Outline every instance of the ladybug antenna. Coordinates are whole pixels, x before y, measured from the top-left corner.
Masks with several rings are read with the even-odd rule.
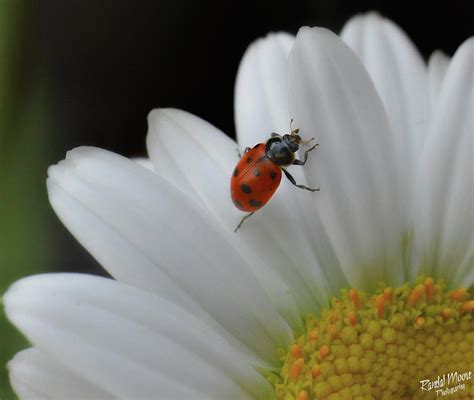
[[[296,135],[299,131],[298,127],[297,129],[293,129],[292,126],[292,124],[294,120],[292,118],[290,121],[290,135]]]

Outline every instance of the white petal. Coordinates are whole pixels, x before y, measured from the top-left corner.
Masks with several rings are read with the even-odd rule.
[[[469,285],[473,284],[474,204],[473,198],[474,188],[473,176],[474,88],[474,38],[470,38],[458,49],[447,71],[439,97],[437,110],[422,158],[417,188],[417,203],[418,209],[416,234],[420,245],[419,251],[422,255],[422,269],[428,273],[433,273],[438,276],[442,275],[454,284],[465,284]]]
[[[437,50],[430,57],[428,63],[428,72],[431,106],[433,111],[433,115],[436,115],[436,110],[435,109],[439,95],[442,84],[448,67],[451,60],[451,58],[446,55],[441,51]]]
[[[275,360],[274,347],[286,344],[290,336],[287,325],[278,314],[239,254],[222,236],[219,230],[212,222],[212,218],[190,198],[155,174],[127,159],[109,152],[92,148],[78,148],[68,153],[66,160],[49,169],[48,189],[51,203],[60,218],[85,248],[116,278],[162,295],[205,318],[204,310],[236,337],[268,360]]]
[[[411,157],[417,157],[428,129],[430,110],[427,69],[422,57],[404,31],[391,21],[375,13],[352,17],[342,31],[341,36],[358,55],[367,69],[383,102],[396,137],[397,153],[401,162],[405,159],[404,155],[412,148],[416,151]]]
[[[246,236],[244,241],[247,248],[257,244],[256,250],[273,271],[277,272],[288,286],[287,295],[282,296],[281,291],[276,291],[273,296],[283,303],[289,304],[291,297],[296,297],[300,313],[317,312],[319,308],[327,305],[327,300],[347,283],[331,251],[319,252],[321,248],[329,249],[328,240],[318,220],[307,211],[312,194],[297,189],[284,179],[276,194],[268,205],[258,213],[259,224],[264,232],[257,232],[256,236],[250,236],[248,224],[242,229]],[[241,147],[267,140],[270,132],[288,132],[290,119],[287,90],[287,57],[294,43],[294,36],[279,32],[258,40],[249,47],[241,62],[236,83],[235,107],[237,134]],[[290,171],[298,183],[305,184],[305,178],[300,168],[296,167]],[[325,263],[333,266],[330,271],[324,271],[319,267]],[[263,243],[264,239],[272,241],[274,246]],[[268,277],[270,272],[262,271],[261,276]],[[288,317],[289,311],[282,310],[283,314]],[[293,328],[298,328],[298,324],[293,324]]]
[[[114,397],[98,387],[74,374],[42,351],[36,348],[30,348],[16,354],[14,358],[9,362],[7,366],[9,370],[11,383],[17,395],[23,400],[62,400],[66,399],[75,400],[99,400],[112,399]]]
[[[138,157],[138,158],[131,159],[136,162],[140,165],[153,172],[155,171],[152,163],[149,158],[142,157]]]
[[[181,186],[190,188],[186,192],[199,200],[225,229],[222,234],[228,241],[245,258],[260,284],[271,297],[282,315],[296,328],[301,327],[300,315],[312,311],[319,305],[325,305],[328,298],[327,284],[324,274],[318,266],[315,255],[312,251],[312,244],[302,225],[307,217],[304,208],[297,206],[298,191],[287,182],[283,183],[270,203],[249,220],[237,235],[233,231],[243,214],[236,209],[230,198],[229,182],[231,174],[238,160],[235,143],[211,125],[197,117],[183,111],[168,109],[158,109],[149,114],[149,133],[147,138],[148,150],[158,174],[165,176],[176,174],[183,180]],[[306,192],[300,196],[309,200],[314,194]],[[169,160],[169,164],[165,166],[161,160]],[[171,167],[174,171],[167,172]],[[336,264],[333,271],[337,271]]]
[[[407,236],[413,227],[412,206],[413,188],[415,176],[414,172],[428,128],[430,119],[430,102],[428,84],[427,69],[423,59],[405,32],[392,22],[373,12],[367,14],[355,16],[348,21],[341,34],[346,43],[357,53],[372,79],[384,105],[394,134],[395,153],[397,157],[400,184],[398,196],[402,212],[404,235]],[[411,266],[406,263],[405,271]]]
[[[180,398],[184,396],[198,398],[247,398],[268,389],[268,384],[250,364],[246,355],[231,345],[215,330],[193,315],[159,297],[113,280],[78,274],[48,274],[26,278],[14,284],[4,297],[5,309],[8,317],[28,338],[31,342],[84,378],[115,396],[122,398]]]
[[[301,134],[305,136],[315,135],[320,144],[317,155],[309,159],[304,171],[311,186],[320,186],[321,190],[313,203],[325,230],[334,248],[334,252],[351,283],[362,288],[372,286],[383,279],[387,282],[398,283],[403,277],[399,269],[400,212],[397,197],[398,185],[391,130],[382,104],[366,71],[356,56],[336,35],[324,29],[302,28],[299,33],[294,47],[290,55],[289,74],[290,106]]]
[[[249,46],[240,64],[236,81],[234,107],[238,142],[243,147],[252,147],[257,143],[264,141],[269,137],[271,132],[288,133],[290,118],[287,91],[287,62],[289,53],[294,42],[294,36],[284,33],[268,34],[265,38],[259,39]]]
[[[303,193],[284,180],[273,199],[254,219],[259,218],[267,226],[266,233],[279,248],[275,251],[259,243],[260,251],[277,256],[270,262],[274,266],[280,264],[277,260],[283,261],[287,264],[282,266],[284,280],[289,283],[290,288],[289,293],[300,293],[298,301],[300,310],[303,314],[318,308],[337,290],[346,283],[337,261],[329,248],[327,237],[316,217],[312,216],[308,209],[307,205],[314,194]],[[238,141],[242,148],[267,140],[271,132],[286,133],[290,130],[289,122],[292,117],[289,112],[287,84],[287,65],[289,53],[294,43],[294,36],[283,33],[269,35],[254,42],[247,50],[241,62],[236,80],[235,101],[235,115]],[[296,167],[290,171],[298,183],[305,184],[305,178],[300,168]],[[333,267],[325,272],[319,267],[325,263]],[[282,250],[286,253],[285,259],[276,254]],[[294,281],[299,275],[306,284]],[[291,280],[301,288],[293,289],[294,285]],[[307,291],[312,292],[308,298]],[[307,304],[308,300],[313,304]]]
[[[206,207],[206,200],[202,194],[215,188],[220,175],[226,174],[226,182],[225,189],[226,199],[225,203],[229,203],[229,182],[227,178],[231,173],[238,159],[238,146],[235,142],[209,123],[187,112],[175,109],[157,109],[150,112],[148,119],[149,131],[147,137],[147,149],[155,169],[160,175],[191,196]],[[201,179],[192,179],[200,174],[205,174]],[[215,171],[210,175],[208,171]],[[236,210],[232,210],[237,214]]]

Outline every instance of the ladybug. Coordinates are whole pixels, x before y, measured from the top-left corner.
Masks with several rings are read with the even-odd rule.
[[[245,220],[251,216],[268,202],[277,189],[281,181],[282,171],[291,183],[297,187],[313,192],[319,190],[295,183],[295,178],[284,168],[291,165],[305,165],[308,157],[308,153],[316,148],[317,144],[305,151],[303,161],[295,158],[295,154],[298,150],[300,144],[307,144],[315,139],[304,140],[298,135],[299,129],[292,129],[291,125],[293,120],[290,121],[290,134],[280,135],[276,133],[271,133],[271,137],[264,143],[258,143],[252,148],[246,147],[243,157],[239,155],[240,159],[232,174],[230,185],[232,201],[239,210],[251,213],[244,216],[234,232],[237,232]]]

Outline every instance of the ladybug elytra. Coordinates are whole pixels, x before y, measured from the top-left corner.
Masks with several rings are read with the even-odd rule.
[[[297,184],[293,176],[284,168],[291,165],[304,165],[308,157],[308,153],[316,148],[317,144],[305,151],[303,161],[296,159],[295,154],[301,144],[307,144],[315,139],[304,140],[297,134],[300,130],[291,128],[291,120],[290,125],[290,134],[280,135],[276,133],[271,133],[271,137],[264,143],[259,143],[252,148],[246,148],[244,154],[233,171],[231,179],[231,193],[232,201],[239,210],[251,213],[243,217],[235,232],[242,226],[243,222],[266,204],[274,194],[280,183],[283,172],[290,182],[297,187],[314,192],[320,190]]]

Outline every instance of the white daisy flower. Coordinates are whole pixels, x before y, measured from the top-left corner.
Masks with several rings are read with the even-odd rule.
[[[340,37],[323,28],[302,28],[296,37],[274,33],[252,44],[241,62],[236,85],[235,111],[239,146],[209,123],[181,110],[161,109],[150,112],[147,142],[150,160],[136,162],[101,149],[84,147],[69,152],[65,160],[49,169],[48,188],[51,204],[66,227],[116,280],[77,274],[50,274],[26,278],[14,284],[3,298],[7,315],[34,346],[18,354],[9,364],[11,382],[21,399],[135,399],[230,398],[327,399],[414,398],[423,395],[419,382],[450,371],[473,371],[474,324],[472,318],[474,303],[467,290],[473,283],[473,248],[472,160],[474,40],[467,40],[451,59],[435,52],[427,67],[409,39],[395,24],[373,13],[350,19]],[[268,205],[247,221],[236,235],[233,231],[242,216],[229,199],[229,180],[237,160],[236,149],[264,141],[271,132],[287,133],[290,117],[304,138],[316,137],[321,146],[311,153],[306,166],[290,168],[297,180],[322,190],[311,194],[284,181]],[[473,389],[468,385],[457,394],[470,397]]]

